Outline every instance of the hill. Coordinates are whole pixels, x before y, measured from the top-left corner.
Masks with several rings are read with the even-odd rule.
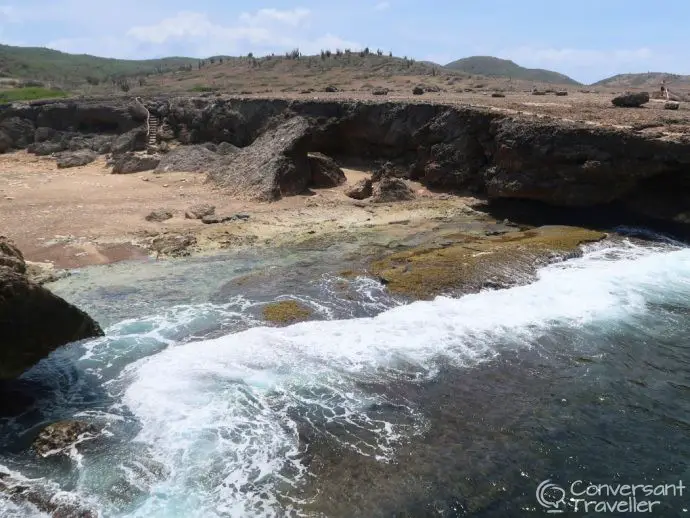
[[[681,88],[686,89],[690,87],[690,75],[681,75],[658,72],[649,72],[647,73],[639,73],[619,74],[602,80],[597,82],[592,86],[597,86],[610,87],[624,89],[631,89],[640,88],[654,91],[659,90],[663,81],[671,91],[675,88]]]
[[[445,65],[447,69],[490,77],[508,77],[515,79],[545,83],[571,85],[580,85],[580,83],[565,75],[553,71],[541,69],[531,69],[520,66],[512,61],[489,56],[474,56],[466,58],[460,59]]]
[[[117,77],[143,75],[174,70],[191,65],[196,66],[198,60],[194,58],[175,57],[147,60],[123,60],[85,55],[76,55],[45,48],[0,45],[0,76],[27,80],[51,82],[67,87],[89,82],[94,83]]]

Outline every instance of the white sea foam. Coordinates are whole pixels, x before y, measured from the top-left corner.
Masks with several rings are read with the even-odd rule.
[[[534,284],[498,291],[487,291],[458,299],[444,298],[397,307],[372,318],[301,323],[282,329],[259,327],[213,340],[172,346],[127,368],[119,382],[125,387],[123,401],[143,425],[136,440],[148,446],[152,455],[167,466],[170,475],[155,487],[153,496],[132,516],[274,516],[282,485],[298,483],[305,470],[299,462],[298,426],[309,424],[361,453],[385,460],[391,456],[398,441],[423,429],[423,420],[404,404],[389,416],[373,415],[372,406],[386,401],[386,397],[362,390],[361,382],[382,382],[402,376],[412,380],[434,375],[438,360],[468,366],[501,353],[495,344],[508,335],[513,346],[530,346],[553,325],[584,326],[614,320],[628,319],[646,311],[649,302],[667,300],[671,291],[679,300],[690,295],[690,250],[647,249],[628,243],[614,249],[593,245],[582,258],[544,268]]]

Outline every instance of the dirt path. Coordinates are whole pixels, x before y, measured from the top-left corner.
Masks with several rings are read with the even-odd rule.
[[[195,236],[200,250],[262,245],[274,245],[319,234],[384,225],[427,225],[433,220],[464,209],[471,200],[430,193],[419,184],[412,184],[419,198],[411,202],[379,205],[353,201],[343,194],[347,186],[368,175],[366,171],[345,170],[349,183],[338,188],[314,191],[306,195],[287,198],[275,203],[259,203],[233,200],[205,182],[205,175],[197,173],[172,173],[156,174],[151,172],[123,175],[111,175],[102,158],[87,166],[59,170],[52,158],[35,156],[22,151],[0,156],[0,232],[14,240],[30,261],[53,263],[57,268],[72,268],[145,256],[150,253],[142,245],[161,234],[178,233]],[[249,221],[210,225],[184,218],[184,212],[198,202],[216,205],[216,214],[248,213]],[[147,222],[145,216],[159,207],[171,210],[175,217],[162,223]]]

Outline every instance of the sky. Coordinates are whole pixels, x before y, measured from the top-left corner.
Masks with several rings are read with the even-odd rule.
[[[667,0],[658,4],[637,0],[381,0],[364,1],[270,0],[259,2],[224,0],[119,0],[112,2],[93,0],[0,0],[0,42],[13,45],[50,47],[67,52],[122,58],[141,59],[177,55],[196,57],[281,53],[298,47],[303,54],[313,54],[325,49],[370,47],[403,56],[445,64],[456,59],[473,55],[491,55],[512,60],[523,66],[556,70],[584,83],[590,83],[618,73],[653,71],[690,74],[690,63],[687,52],[690,47],[690,0]]]

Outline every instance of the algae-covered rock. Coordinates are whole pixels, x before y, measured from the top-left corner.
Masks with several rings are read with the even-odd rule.
[[[370,268],[370,272],[381,279],[390,291],[417,299],[429,299],[442,294],[477,292],[484,288],[506,287],[530,280],[538,267],[559,259],[571,257],[579,253],[579,245],[600,240],[606,237],[603,233],[575,227],[553,226],[483,238],[470,235],[456,235],[453,242],[443,247],[419,247],[396,253],[374,262]]]
[[[282,325],[287,325],[309,319],[312,315],[312,310],[306,306],[294,300],[287,300],[269,304],[263,308],[263,315],[266,320],[272,323]]]

